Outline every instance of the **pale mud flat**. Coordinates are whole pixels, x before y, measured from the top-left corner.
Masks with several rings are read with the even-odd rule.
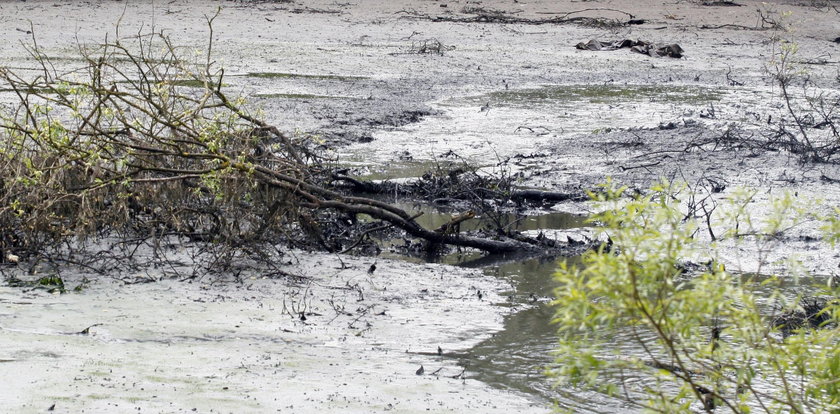
[[[738,186],[767,186],[761,197],[788,188],[805,200],[824,198],[826,209],[840,204],[838,184],[820,180],[821,175],[840,178],[834,165],[801,166],[790,154],[683,150],[692,139],[717,136],[730,122],[748,123],[757,129],[768,114],[779,115],[779,98],[766,73],[777,34],[798,43],[800,60],[828,62],[806,66],[820,86],[836,91],[839,45],[830,41],[840,35],[837,13],[800,2],[741,1],[744,7],[705,7],[691,1],[357,1],[244,2],[178,0],[169,2],[0,1],[0,63],[26,75],[39,73],[21,44],[31,42],[33,29],[40,49],[64,69],[78,66],[77,47],[113,39],[118,21],[122,37],[153,29],[165,31],[186,55],[200,56],[208,45],[207,18],[223,7],[214,25],[214,60],[226,70],[229,93],[245,95],[272,122],[285,129],[312,132],[351,144],[333,149],[340,160],[403,178],[405,166],[430,166],[451,150],[475,163],[492,166],[500,159],[524,155],[511,165],[525,174],[523,184],[547,189],[588,188],[610,176],[641,188],[662,177],[696,179],[705,176],[726,181],[725,198]],[[392,410],[398,412],[544,412],[550,403],[495,389],[472,380],[451,379],[463,369],[433,354],[463,351],[500,328],[506,308],[493,306],[506,284],[465,269],[379,260],[372,277],[366,271],[372,259],[341,258],[350,268],[344,270],[335,256],[302,254],[287,271],[311,278],[303,281],[247,279],[243,284],[222,280],[126,285],[99,278],[80,293],[60,295],[3,286],[0,299],[0,412],[42,412],[55,403],[56,412],[198,411],[203,412],[362,412]],[[465,7],[483,7],[527,18],[542,18],[582,9],[596,9],[581,15],[626,18],[610,8],[628,11],[648,23],[612,29],[571,25],[441,23],[409,18],[413,15],[459,17]],[[574,50],[577,42],[626,38],[679,44],[686,50],[684,59],[655,59],[625,51],[593,52]],[[790,238],[774,254],[781,259],[794,251],[807,255],[809,270],[830,274],[839,262],[836,251]],[[699,29],[702,25],[755,25],[759,7],[791,12],[789,32],[740,30],[735,28]],[[563,93],[533,94],[559,85],[573,89],[588,85],[607,87],[608,99],[584,99]],[[731,249],[722,253],[746,270],[755,265],[756,251]],[[310,300],[306,322],[283,311],[302,299],[307,287]],[[421,43],[435,39],[448,48],[441,55],[413,53]],[[575,212],[588,211],[588,204],[568,204],[557,208]],[[656,125],[673,122],[678,129],[656,131]],[[364,301],[354,289],[347,290],[348,282],[363,287]],[[339,315],[328,299],[353,315]],[[98,322],[88,335],[72,334]],[[353,143],[360,135],[374,140],[369,143]],[[659,89],[639,92],[640,85]],[[706,116],[713,103],[716,117]],[[421,364],[425,375],[414,374]]]
[[[547,412],[543,402],[493,389],[470,378],[470,368],[459,379],[454,378],[464,370],[445,355],[464,351],[500,328],[501,315],[494,303],[503,301],[496,292],[506,286],[479,271],[440,265],[417,265],[380,259],[373,275],[367,272],[373,260],[298,252],[287,270],[301,278],[264,279],[256,272],[241,283],[210,277],[190,282],[169,280],[128,286],[111,279],[93,281],[84,291],[56,295],[40,290],[1,287],[0,296],[0,412],[30,413],[44,412],[54,403],[56,412],[234,412],[462,412],[473,409],[482,412]],[[74,276],[66,282],[70,288],[80,281]],[[445,356],[436,356],[439,346]],[[78,333],[92,325],[87,334]],[[422,364],[423,375],[416,374]]]

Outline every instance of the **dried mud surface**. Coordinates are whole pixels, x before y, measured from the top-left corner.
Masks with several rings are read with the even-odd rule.
[[[356,171],[396,179],[410,177],[451,152],[491,169],[502,159],[523,175],[523,185],[554,190],[589,188],[610,176],[641,189],[662,177],[695,181],[706,176],[727,184],[721,199],[742,185],[765,189],[760,200],[787,188],[803,200],[822,199],[826,209],[840,204],[839,184],[820,177],[840,178],[836,164],[805,164],[783,151],[732,150],[692,144],[715,141],[733,123],[759,130],[764,119],[780,114],[779,94],[766,74],[776,35],[799,44],[799,58],[819,86],[837,92],[840,55],[838,12],[809,2],[744,0],[741,7],[708,7],[694,1],[492,1],[174,1],[166,2],[0,1],[0,64],[31,75],[35,66],[23,47],[33,39],[60,67],[73,68],[78,45],[94,44],[118,32],[123,36],[154,28],[169,33],[174,43],[199,52],[208,46],[206,18],[223,8],[214,28],[214,60],[226,69],[228,90],[242,94],[279,127],[311,135]],[[489,387],[475,380],[451,379],[463,369],[435,352],[461,352],[498,329],[507,308],[490,306],[509,285],[471,270],[379,260],[375,275],[366,274],[370,260],[299,253],[288,271],[310,278],[295,281],[262,279],[257,272],[243,284],[214,280],[189,284],[169,281],[134,286],[101,279],[82,292],[57,295],[0,287],[0,412],[42,412],[55,403],[55,412],[151,411],[156,412],[371,412],[548,411],[547,401]],[[456,19],[500,11],[519,18],[540,19],[586,9],[581,16],[627,19],[620,9],[646,21],[641,25],[613,27],[445,22],[435,18]],[[809,241],[814,229],[805,228],[778,243],[770,258],[800,254],[809,270],[830,275],[840,262],[836,251]],[[624,51],[590,52],[573,48],[579,42],[626,38],[678,44],[686,51],[683,59],[656,59]],[[785,21],[790,31],[744,30],[760,24],[758,12],[793,12]],[[754,249],[723,249],[721,253],[738,269],[752,270],[758,261]],[[310,296],[306,322],[283,309]],[[556,209],[585,213],[591,206],[575,202]],[[438,41],[441,53],[417,53]],[[100,322],[86,335],[73,334]]]

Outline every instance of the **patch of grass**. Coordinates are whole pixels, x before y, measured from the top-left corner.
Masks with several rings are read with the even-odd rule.
[[[271,99],[356,99],[351,97],[335,96],[308,94],[275,93],[267,93],[263,94],[255,94],[254,96],[258,98]]]
[[[8,286],[11,287],[26,287],[30,286],[30,282],[25,281],[14,276],[9,276],[6,280]]]
[[[281,79],[285,78],[290,80],[295,78],[302,79],[334,80],[343,81],[347,81],[365,79],[367,77],[357,76],[327,75],[307,74],[302,74],[279,72],[249,72],[244,76],[255,78]]]
[[[689,86],[622,85],[567,85],[563,86],[548,86],[539,88],[503,91],[499,91],[479,96],[465,98],[472,104],[483,104],[488,101],[501,106],[531,106],[535,104],[555,102],[586,102],[596,104],[627,102],[633,101],[696,104],[720,101],[724,93],[718,90]]]
[[[65,401],[72,402],[76,401],[76,397],[58,396],[49,396],[46,400],[53,401]]]
[[[104,400],[113,398],[113,397],[109,395],[99,394],[90,394],[86,397],[92,400]]]
[[[6,279],[8,286],[13,287],[29,288],[44,289],[51,293],[57,292],[61,293],[65,293],[66,289],[62,278],[53,274],[52,276],[45,276],[33,281],[24,280],[13,276]]]
[[[51,95],[60,94],[56,90],[47,88],[24,88],[19,91],[30,94],[46,94]],[[16,92],[15,88],[0,88],[0,92]]]
[[[51,293],[58,292],[62,293],[66,292],[66,291],[63,279],[61,277],[53,275],[54,276],[46,276],[39,279],[35,282],[35,286],[47,289]]]
[[[174,380],[172,378],[159,376],[151,375],[145,377],[149,382],[158,383],[166,384],[170,383]]]
[[[205,86],[205,82],[201,80],[191,79],[185,79],[181,80],[174,80],[169,82],[176,86],[186,87],[193,88],[204,88]],[[211,83],[206,84],[210,88],[216,88],[218,85]],[[222,84],[223,87],[228,85]]]
[[[73,289],[74,292],[81,292],[89,286],[90,280],[86,278],[82,278],[84,279],[75,287]]]

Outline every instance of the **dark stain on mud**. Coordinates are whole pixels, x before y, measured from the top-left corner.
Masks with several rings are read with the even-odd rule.
[[[337,121],[335,125],[347,125],[373,127],[401,127],[413,123],[419,122],[426,117],[437,113],[430,110],[407,110],[378,116],[364,116],[351,119]]]

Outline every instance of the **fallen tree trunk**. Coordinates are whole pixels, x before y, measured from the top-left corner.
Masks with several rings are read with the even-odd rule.
[[[0,245],[0,251],[42,252],[71,238],[104,237],[122,233],[154,239],[161,235],[205,235],[204,242],[257,252],[256,242],[275,243],[276,237],[298,234],[315,239],[327,248],[317,213],[329,211],[369,215],[430,243],[467,247],[494,253],[553,248],[548,244],[526,238],[480,237],[450,232],[437,232],[419,225],[412,214],[387,202],[343,193],[333,186],[336,179],[350,184],[353,191],[377,192],[380,186],[337,174],[306,146],[306,140],[298,141],[245,111],[240,101],[232,101],[223,93],[224,70],[212,71],[209,52],[205,62],[188,63],[164,35],[152,34],[130,39],[141,44],[139,48],[125,46],[124,39],[101,45],[94,55],[83,50],[84,68],[61,72],[34,44],[30,51],[43,74],[28,80],[6,68],[0,68],[0,80],[18,101],[18,106],[4,116],[0,132],[0,180],[0,236],[15,235],[15,246]],[[512,192],[515,199],[568,200],[569,196],[528,190]],[[162,55],[152,55],[152,38],[167,46]]]

